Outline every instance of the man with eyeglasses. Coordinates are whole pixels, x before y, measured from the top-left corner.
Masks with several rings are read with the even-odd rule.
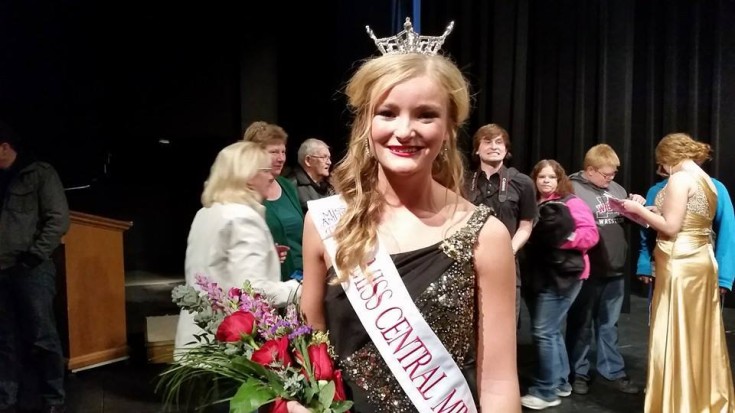
[[[311,138],[305,140],[301,145],[297,153],[298,165],[294,169],[290,178],[296,187],[302,209],[306,214],[308,201],[322,198],[334,194],[335,192],[329,181],[331,163],[331,156],[329,146],[324,142],[318,139]]]
[[[644,204],[646,200],[639,195],[629,195],[623,187],[614,181],[620,162],[614,150],[608,144],[598,144],[589,149],[584,158],[583,170],[570,175],[575,194],[586,202],[594,214],[600,237],[599,243],[589,251],[590,273],[568,314],[566,339],[572,373],[573,393],[584,394],[589,392],[590,372],[590,352],[592,344],[593,327],[597,350],[596,365],[598,375],[611,382],[621,392],[635,394],[641,390],[627,376],[623,357],[619,351],[617,325],[624,297],[624,278],[628,247],[624,228],[625,218],[610,207],[609,196],[621,199],[629,198]]]

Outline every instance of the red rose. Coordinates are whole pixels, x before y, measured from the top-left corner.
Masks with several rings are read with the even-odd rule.
[[[312,366],[314,377],[317,380],[331,380],[334,376],[334,365],[331,357],[328,351],[328,347],[326,343],[321,343],[319,344],[310,345],[307,350]]]
[[[275,362],[280,362],[284,366],[289,366],[292,364],[292,360],[289,354],[289,340],[285,337],[281,337],[281,338],[270,340],[263,344],[261,348],[253,352],[251,359],[253,361],[264,366],[269,366]]]
[[[223,342],[236,342],[241,340],[245,336],[251,336],[255,331],[256,324],[255,317],[250,312],[238,311],[225,317],[221,324],[219,326],[216,333],[216,340]]]
[[[335,392],[333,400],[336,401],[342,401],[346,400],[346,396],[343,382],[341,370],[334,370],[334,376],[333,380],[335,384]]]
[[[270,409],[269,408],[269,413],[288,413],[287,402],[288,401],[279,397],[272,403]]]

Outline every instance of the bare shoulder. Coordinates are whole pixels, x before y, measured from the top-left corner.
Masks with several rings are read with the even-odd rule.
[[[478,236],[478,248],[488,247],[493,248],[504,245],[502,244],[507,242],[508,250],[512,251],[510,242],[511,238],[507,228],[500,220],[493,216],[492,216],[487,219]]]
[[[671,175],[668,182],[666,186],[667,193],[671,194],[674,193],[686,193],[691,194],[692,191],[696,184],[695,177],[690,173],[684,171],[680,171]]]
[[[311,211],[308,211],[308,209],[304,216],[304,222],[306,227],[306,223],[308,222],[310,226],[313,226],[313,220]]]
[[[499,220],[493,216],[490,216],[480,231],[474,253],[474,262],[477,275],[479,280],[487,280],[496,279],[506,281],[512,279],[515,284],[514,269],[515,259],[513,254],[510,235],[505,225]]]
[[[307,231],[312,232],[310,233],[318,234],[316,226],[314,222],[313,215],[310,211],[307,211],[304,217],[304,233],[306,234]]]
[[[668,183],[671,185],[689,185],[694,182],[694,176],[690,173],[683,171],[679,171],[670,176]]]
[[[302,244],[305,250],[317,251],[320,255],[323,248],[323,246],[321,238],[314,223],[312,215],[308,210],[304,218],[304,224]]]

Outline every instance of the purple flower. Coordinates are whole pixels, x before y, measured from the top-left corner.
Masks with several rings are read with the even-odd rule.
[[[285,315],[281,316],[278,312],[265,297],[251,288],[247,281],[242,288],[231,288],[225,293],[219,285],[203,275],[199,274],[195,278],[196,285],[207,294],[207,299],[214,312],[220,312],[229,315],[237,311],[244,311],[254,315],[257,327],[257,333],[265,339],[270,340],[285,337],[292,339],[304,335],[310,334],[312,330],[310,326],[304,324],[300,318],[296,307],[292,305],[286,308]]]
[[[206,293],[211,306],[214,311],[226,311],[228,298],[223,291],[218,285],[217,283],[213,282],[207,277],[201,274],[197,274],[195,277],[195,283]]]
[[[311,334],[312,330],[311,326],[305,325],[301,325],[292,331],[288,336],[289,340],[292,340],[300,336]]]

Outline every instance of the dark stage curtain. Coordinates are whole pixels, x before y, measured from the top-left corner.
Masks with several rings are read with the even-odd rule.
[[[735,150],[735,39],[735,2],[728,0],[699,1],[623,0],[532,0],[456,1],[423,0],[423,33],[440,33],[450,19],[456,22],[455,32],[444,47],[465,71],[475,90],[475,110],[466,134],[471,135],[478,126],[492,122],[505,126],[511,134],[515,166],[526,172],[542,158],[557,158],[570,173],[580,168],[585,151],[596,143],[605,142],[616,148],[622,164],[617,180],[629,190],[644,193],[654,180],[654,148],[659,139],[668,133],[682,131],[711,144],[715,152],[709,171],[735,191],[735,163],[726,161]]]
[[[467,131],[466,145],[477,127],[492,122],[503,125],[510,131],[514,166],[527,173],[539,159],[550,158],[558,160],[570,173],[580,169],[586,149],[604,141],[616,149],[622,164],[616,180],[631,192],[644,194],[656,179],[654,149],[659,140],[668,133],[685,132],[713,146],[715,158],[705,166],[730,189],[731,195],[735,190],[735,163],[729,160],[735,151],[735,12],[733,0],[694,1],[632,0],[523,0],[457,1],[423,0],[423,32],[440,33],[449,20],[456,20],[455,31],[444,48],[464,70],[475,89],[475,110]],[[638,248],[638,230],[629,231],[629,272],[634,275]],[[646,287],[633,282],[625,288],[646,294]]]

